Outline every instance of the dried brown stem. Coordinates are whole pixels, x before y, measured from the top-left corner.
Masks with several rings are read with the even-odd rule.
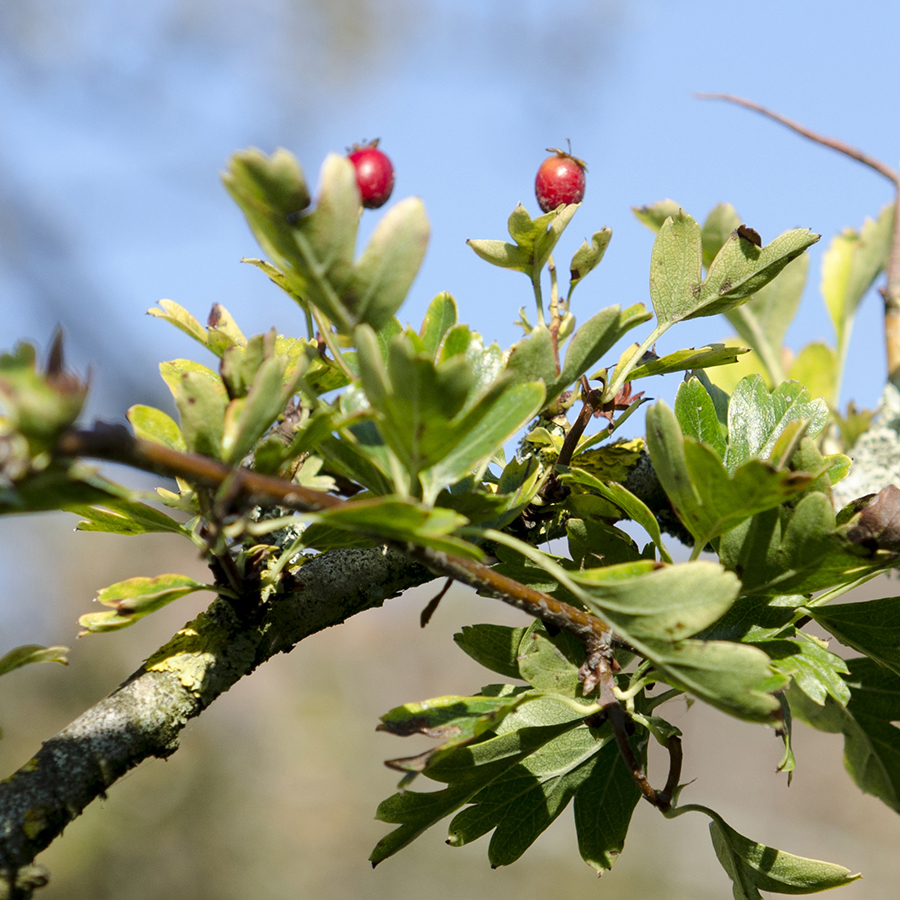
[[[715,93],[696,93],[697,98],[723,100],[748,108],[784,125],[807,139],[828,147],[865,165],[891,181],[895,188],[895,216],[891,250],[886,268],[887,286],[881,291],[885,309],[885,340],[889,381],[900,389],[900,215],[896,214],[900,206],[900,173],[876,158],[838,139],[821,135],[796,122],[746,99],[729,94]]]

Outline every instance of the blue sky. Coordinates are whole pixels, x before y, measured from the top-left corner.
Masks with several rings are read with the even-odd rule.
[[[557,256],[564,259],[593,230],[610,224],[615,236],[603,264],[576,294],[575,312],[582,320],[604,305],[645,301],[651,236],[632,216],[629,207],[672,196],[699,219],[719,200],[731,201],[766,240],[791,227],[810,227],[825,237],[816,248],[807,299],[788,339],[795,346],[832,334],[817,296],[819,262],[826,240],[846,225],[858,226],[890,199],[890,186],[875,174],[748,111],[693,98],[695,90],[739,93],[894,163],[900,138],[889,100],[900,66],[891,41],[900,23],[900,8],[891,3],[666,3],[661,0],[537,3],[390,0],[337,4],[330,20],[297,0],[232,0],[213,9],[187,0],[151,0],[139,5],[93,0],[76,7],[47,0],[36,23],[0,12],[7,50],[0,65],[0,107],[3,111],[0,177],[45,231],[14,233],[27,245],[0,257],[0,334],[4,348],[23,336],[45,343],[58,322],[71,334],[74,363],[92,367],[97,391],[91,413],[119,419],[127,403],[159,396],[156,361],[195,352],[188,340],[141,314],[163,296],[176,300],[203,318],[213,302],[224,302],[248,331],[301,331],[300,314],[257,272],[237,263],[257,248],[216,177],[232,150],[248,145],[291,148],[313,182],[325,153],[377,135],[398,169],[395,196],[422,195],[434,228],[429,254],[400,318],[417,324],[433,293],[447,288],[457,297],[463,319],[506,347],[518,336],[512,324],[520,305],[531,303],[527,279],[486,266],[464,245],[467,237],[504,237],[506,217],[519,200],[536,212],[531,183],[546,147],[571,144],[590,166],[587,196]],[[853,342],[844,396],[874,406],[885,374],[878,297],[865,300]],[[665,336],[663,351],[719,339],[730,331],[722,319],[687,324]],[[342,14],[350,16],[350,34],[339,32]],[[654,384],[651,391],[665,397],[675,388]],[[48,282],[61,297],[47,305]]]

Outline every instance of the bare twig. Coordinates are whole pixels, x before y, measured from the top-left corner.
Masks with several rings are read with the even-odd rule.
[[[891,248],[886,268],[887,286],[881,291],[885,309],[885,336],[888,376],[890,382],[900,389],[900,215],[896,214],[900,206],[900,173],[876,158],[838,139],[821,135],[796,122],[746,99],[729,94],[715,93],[696,93],[697,98],[724,100],[748,108],[784,125],[807,139],[828,147],[865,165],[891,181],[895,188],[895,214]]]
[[[828,147],[856,160],[876,171],[896,185],[900,184],[900,173],[873,157],[841,140],[821,135],[792,120],[749,100],[733,95],[721,93],[696,93],[695,96],[700,99],[724,100],[752,110],[780,123],[810,140]]]

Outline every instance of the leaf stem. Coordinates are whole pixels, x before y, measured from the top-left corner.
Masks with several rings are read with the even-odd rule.
[[[318,308],[314,308],[313,313],[321,335],[331,353],[335,362],[346,376],[351,382],[356,380],[356,376],[347,364],[340,349],[335,340],[331,325],[327,319]]]
[[[629,375],[641,360],[645,352],[651,348],[656,342],[674,323],[658,323],[656,327],[641,345],[637,347],[625,363],[620,362],[614,370],[613,377],[603,392],[602,401],[607,402],[615,397],[627,380]]]

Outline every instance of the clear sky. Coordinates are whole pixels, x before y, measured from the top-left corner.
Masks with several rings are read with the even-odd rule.
[[[806,301],[788,340],[795,346],[832,335],[818,298],[818,270],[826,239],[847,225],[858,226],[890,199],[890,186],[874,173],[749,112],[693,98],[695,90],[741,94],[893,163],[900,147],[900,131],[889,100],[900,69],[893,42],[900,22],[900,6],[892,2],[668,3],[657,0],[562,0],[553,4],[491,0],[346,0],[328,5],[298,0],[235,0],[208,6],[195,0],[151,0],[133,5],[104,0],[72,4],[50,1],[9,5],[0,14],[0,198],[7,208],[0,216],[0,343],[6,348],[22,335],[45,343],[58,321],[70,333],[73,359],[82,368],[92,364],[97,392],[91,412],[116,419],[134,399],[161,399],[156,361],[195,352],[189,341],[141,314],[161,297],[173,298],[202,318],[214,301],[226,304],[248,331],[301,331],[301,317],[259,273],[237,263],[258,249],[216,177],[231,151],[250,144],[294,150],[313,183],[324,154],[377,135],[398,169],[395,196],[422,195],[434,226],[430,253],[400,318],[417,324],[432,294],[447,288],[457,297],[463,318],[505,347],[514,340],[517,308],[532,301],[526,278],[487,267],[464,244],[468,237],[504,237],[506,216],[520,200],[536,212],[531,182],[546,147],[571,144],[590,166],[587,196],[558,258],[603,224],[616,233],[603,265],[576,294],[575,313],[582,319],[606,304],[645,301],[651,236],[631,215],[630,207],[671,196],[699,219],[718,201],[729,200],[766,241],[787,228],[803,226],[820,232]],[[844,396],[874,406],[885,374],[878,296],[864,303],[853,342]],[[722,338],[730,331],[725,321],[713,318],[677,329],[664,339],[663,351]],[[666,397],[674,384],[651,389]]]

